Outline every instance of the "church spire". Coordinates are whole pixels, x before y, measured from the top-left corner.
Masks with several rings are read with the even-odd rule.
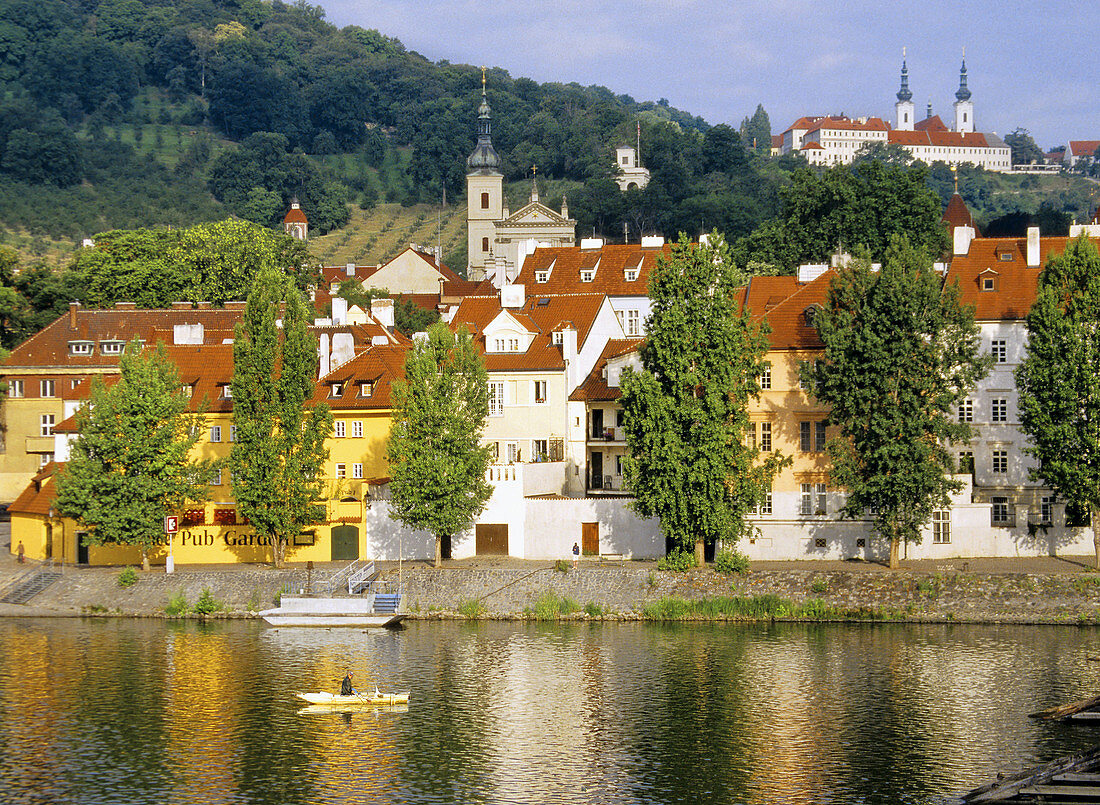
[[[967,70],[965,62],[965,51],[964,49],[960,75],[960,85],[958,90],[956,91],[955,96],[958,101],[968,101],[971,97],[971,93],[967,85]]]
[[[470,172],[499,172],[503,163],[491,144],[491,109],[487,99],[485,69],[482,67],[482,96],[478,111],[478,137],[475,149],[466,162]]]
[[[905,55],[905,50],[903,47],[903,62],[901,70],[900,88],[896,96],[899,101],[910,101],[912,97],[912,93],[908,86],[908,72]]]

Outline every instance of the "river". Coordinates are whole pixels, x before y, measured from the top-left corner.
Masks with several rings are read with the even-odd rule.
[[[1007,771],[1091,746],[1100,736],[1092,728],[1030,721],[1027,712],[1098,693],[1100,631],[1091,628],[888,624],[547,624],[416,622],[399,631],[267,628],[253,621],[0,620],[0,801],[7,803],[247,803],[254,805],[305,803],[891,803],[942,802]],[[412,690],[407,711],[301,714],[295,691],[334,690],[348,667],[362,686]]]

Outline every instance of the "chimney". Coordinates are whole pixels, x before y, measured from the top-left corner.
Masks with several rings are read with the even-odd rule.
[[[332,321],[335,326],[342,326],[346,323],[347,305],[347,300],[341,297],[333,297],[331,301],[332,315]]]
[[[1036,268],[1040,267],[1040,232],[1039,227],[1034,226],[1027,229],[1026,254],[1026,263],[1029,268]]]
[[[69,311],[69,321],[70,329],[76,329],[78,312],[81,308],[79,301],[70,302]]]
[[[346,264],[345,268],[346,276],[351,277],[355,276],[355,272],[356,264],[353,262]]]
[[[580,375],[580,364],[578,354],[578,332],[571,324],[567,324],[562,330],[562,355],[566,365],[566,371],[567,395],[572,393],[583,379]]]
[[[318,341],[319,373],[318,379],[322,378],[330,372],[330,359],[329,336],[327,333],[320,333]]]
[[[525,286],[522,284],[507,284],[501,289],[500,294],[501,306],[504,308],[518,309],[523,307],[525,303]]]
[[[389,331],[393,330],[395,322],[394,311],[394,301],[387,298],[371,299],[371,314],[378,322]]]
[[[975,236],[975,229],[971,226],[956,226],[953,231],[953,256],[963,256],[968,254],[970,245]]]

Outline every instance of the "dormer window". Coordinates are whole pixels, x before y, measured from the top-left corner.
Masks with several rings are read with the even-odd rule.
[[[344,383],[340,382],[332,383],[330,387],[330,398],[338,398],[342,396],[344,391]]]
[[[184,383],[181,388],[181,392],[185,398],[190,399],[193,397],[194,388],[192,384]]]
[[[76,356],[92,355],[94,345],[92,341],[79,340],[69,341],[69,354]]]
[[[124,342],[120,340],[106,340],[100,342],[100,350],[103,355],[118,355],[122,353],[124,348]]]
[[[805,325],[809,327],[814,326],[814,320],[820,308],[818,305],[810,305],[803,310],[803,320]]]
[[[998,252],[998,260],[1002,262],[1011,262],[1014,258],[1013,253],[1009,251],[1003,252]]]
[[[629,268],[624,270],[624,274],[625,280],[631,282],[636,281],[639,273],[637,268]]]
[[[535,278],[537,283],[544,283],[548,282],[549,276],[549,272],[545,271],[537,271],[535,274]]]
[[[997,272],[991,269],[987,269],[978,276],[979,286],[981,291],[986,292],[996,291],[998,286],[998,276]]]
[[[359,397],[366,398],[372,397],[373,393],[374,382],[361,382],[359,385]]]
[[[223,384],[220,386],[221,396],[222,399],[232,399],[232,388],[230,384]]]
[[[563,344],[563,331],[555,331],[552,337],[554,345],[559,345],[559,346]]]
[[[593,281],[595,272],[591,269],[580,270],[580,278],[581,282],[588,283]]]

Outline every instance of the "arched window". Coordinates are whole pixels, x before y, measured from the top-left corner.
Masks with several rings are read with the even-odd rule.
[[[488,210],[490,205],[488,192],[483,192],[481,195],[481,209]]]
[[[482,252],[489,252],[489,237],[482,237]]]

